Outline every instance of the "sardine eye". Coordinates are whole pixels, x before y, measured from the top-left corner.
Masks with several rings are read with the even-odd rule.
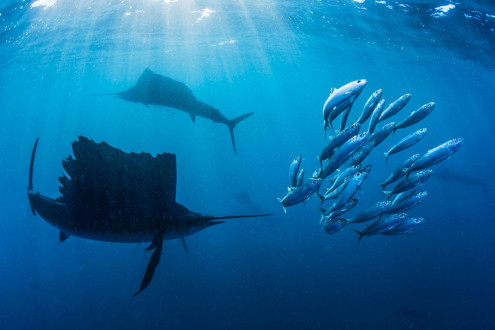
[[[358,80],[357,83],[360,83],[361,81],[362,80]]]

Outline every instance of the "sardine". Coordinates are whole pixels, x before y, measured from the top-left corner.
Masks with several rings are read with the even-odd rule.
[[[374,141],[374,147],[376,147],[382,143],[392,132],[395,126],[395,122],[390,122],[382,127],[382,129],[374,133],[373,134],[370,138],[371,141]]]
[[[300,164],[301,166],[302,157],[303,156],[299,155],[295,157],[290,166],[289,171],[289,186],[294,187],[298,186],[297,185],[297,176],[299,172]]]
[[[399,166],[385,181],[385,182],[381,184],[382,190],[384,190],[387,185],[405,176],[406,172],[405,172],[411,165],[413,163],[419,158],[420,154],[416,154],[410,157]]]
[[[358,149],[362,146],[368,141],[369,135],[366,131],[357,135],[353,137],[346,142],[336,151],[332,157],[328,162],[321,175],[322,178],[325,178],[330,175],[336,170]]]
[[[406,179],[394,187],[392,191],[384,191],[384,192],[387,196],[387,200],[391,197],[389,196],[396,194],[407,191],[420,185],[427,181],[431,176],[433,172],[432,170],[424,170],[426,171],[421,171],[415,174],[412,178],[408,179]]]
[[[388,163],[388,157],[393,154],[397,153],[408,148],[409,148],[417,143],[424,137],[427,132],[427,128],[422,128],[413,133],[410,134],[401,140],[396,144],[390,148],[390,150],[384,153],[384,154],[386,158],[386,163]]]
[[[385,100],[383,99],[381,100],[380,100],[378,104],[372,112],[369,124],[368,133],[371,134],[373,133],[379,120],[384,108],[384,106]]]
[[[351,210],[357,205],[358,201],[358,199],[355,199],[353,198],[346,203],[343,208],[340,209],[332,212],[330,212],[327,210],[321,209],[322,212],[324,217],[335,218],[339,217],[341,215]]]
[[[330,213],[341,209],[346,205],[348,201],[350,201],[357,192],[361,186],[368,175],[370,171],[365,169],[356,173],[350,178],[348,180],[342,192],[328,211]]]
[[[361,164],[356,164],[358,165],[352,165],[341,171],[334,177],[332,184],[328,190],[326,191],[332,191],[342,184],[346,179],[352,176],[361,169]]]
[[[401,193],[397,194],[393,201],[392,202],[393,204],[397,204],[415,195],[422,189],[423,189],[422,184],[419,185],[411,189]]]
[[[407,214],[403,213],[398,214],[394,214],[386,217],[384,217],[368,226],[365,230],[361,231],[355,230],[355,231],[359,236],[358,240],[358,244],[363,237],[366,236],[376,235],[388,230],[396,226],[401,223],[407,219]]]
[[[297,177],[296,183],[296,187],[298,187],[302,186],[304,178],[304,169],[300,169],[298,174]]]
[[[363,161],[371,152],[374,148],[375,144],[373,140],[370,140],[353,154],[350,159],[350,162],[353,166],[358,165],[363,162]]]
[[[379,89],[373,93],[369,98],[366,103],[360,116],[357,122],[361,124],[363,124],[371,115],[373,111],[378,104],[381,98],[383,92],[382,89]]]
[[[397,129],[405,128],[413,125],[417,123],[427,116],[428,114],[432,112],[435,107],[435,102],[431,102],[424,105],[418,109],[412,112],[409,117],[404,120],[395,127],[394,132],[394,134]]]
[[[385,211],[384,214],[392,214],[400,212],[403,212],[412,208],[415,207],[424,201],[428,194],[425,190],[416,194],[408,198],[392,204],[392,206]]]
[[[388,201],[381,201],[371,206],[365,210],[361,212],[351,219],[348,220],[349,223],[359,223],[366,222],[382,214],[388,209],[392,206],[392,202]]]
[[[337,219],[327,218],[321,223],[323,228],[327,234],[334,234],[340,231],[347,223],[348,222],[344,219],[340,218]]]
[[[326,129],[330,124],[329,119],[333,112],[338,111],[342,112],[349,106],[350,106],[359,95],[367,83],[366,79],[361,79],[347,84],[337,89],[332,89],[330,94],[325,103],[323,107],[324,128]]]
[[[286,196],[282,198],[283,199],[278,198],[279,202],[281,202],[285,212],[286,211],[286,207],[295,205],[305,201],[311,197],[311,195],[315,193],[319,188],[322,182],[322,178],[318,178],[306,183],[299,187],[295,188],[290,188]]]
[[[318,194],[321,200],[322,205],[325,200],[335,199],[338,198],[344,189],[348,181],[348,179],[347,178],[344,182],[334,189],[333,190],[327,189],[324,195],[322,195]]]
[[[435,148],[431,149],[425,154],[415,161],[406,171],[406,177],[408,177],[412,172],[428,168],[451,157],[461,146],[463,142],[463,138],[456,138],[451,140],[450,140]]]
[[[386,235],[398,235],[410,232],[414,230],[426,220],[423,218],[407,218],[407,219],[395,226],[390,229],[384,231],[379,234]]]
[[[352,105],[349,107],[342,113],[341,117],[340,130],[338,131],[342,131],[346,128],[347,120],[352,108]]]
[[[384,110],[379,119],[379,121],[382,121],[389,118],[398,113],[401,109],[405,107],[409,101],[411,97],[411,94],[406,94],[404,95],[403,95],[398,99],[392,103]]]
[[[355,123],[344,130],[340,132],[335,136],[331,138],[329,143],[325,147],[322,151],[319,158],[321,164],[323,160],[330,158],[334,154],[335,150],[351,138],[359,133],[360,128],[360,124]]]

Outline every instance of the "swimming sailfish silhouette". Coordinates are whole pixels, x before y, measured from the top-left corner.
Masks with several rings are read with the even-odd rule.
[[[173,108],[187,112],[194,123],[197,116],[203,117],[218,123],[222,123],[228,126],[234,150],[236,154],[236,147],[234,135],[234,128],[238,123],[254,114],[251,112],[230,120],[225,117],[219,110],[197,99],[189,88],[183,83],[153,72],[148,67],[140,76],[135,86],[132,87],[125,91],[117,93],[99,94],[95,95],[113,95],[119,98],[132,102],[141,103],[145,105],[163,106]]]
[[[38,214],[49,223],[59,229],[61,242],[72,236],[102,241],[131,243],[152,242],[146,250],[154,250],[151,257],[139,290],[136,295],[146,288],[150,282],[160,259],[164,240],[180,239],[187,251],[184,238],[212,226],[223,223],[225,219],[267,216],[271,214],[216,216],[206,215],[190,211],[184,206],[176,202],[176,158],[174,154],[164,153],[154,157],[146,153],[126,153],[105,143],[96,143],[84,137],[79,137],[79,140],[72,143],[74,157],[70,156],[61,162],[68,176],[62,175],[59,179],[61,196],[55,200],[33,191],[33,172],[35,155],[39,138],[35,142],[30,162],[28,196],[33,215]]]

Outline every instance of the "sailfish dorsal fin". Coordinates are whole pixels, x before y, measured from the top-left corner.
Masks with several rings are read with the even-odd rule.
[[[145,153],[126,153],[105,143],[96,143],[84,137],[79,137],[79,140],[72,144],[74,157],[69,157],[63,161],[63,167],[68,175],[59,178],[61,185],[59,189],[62,194],[57,200],[70,205],[83,205],[85,210],[89,210],[89,216],[95,219],[104,219],[106,214],[113,214],[126,215],[119,218],[131,219],[145,216],[160,216],[173,210],[176,205],[175,201],[177,176],[175,155],[166,153],[159,154],[155,156]]]
[[[149,68],[146,68],[139,78],[136,85],[141,85],[147,83],[154,74]]]

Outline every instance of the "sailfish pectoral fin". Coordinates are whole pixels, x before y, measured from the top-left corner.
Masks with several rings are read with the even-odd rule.
[[[153,239],[153,240],[149,246],[145,249],[145,251],[149,251],[157,248],[157,247],[163,240],[162,236],[160,235],[156,235]]]
[[[64,242],[66,239],[70,237],[70,235],[62,231],[60,231],[59,236],[59,240],[60,242]]]
[[[135,297],[137,295],[141,292],[148,286],[152,279],[155,271],[160,261],[161,257],[162,250],[163,244],[163,239],[160,235],[160,241],[158,242],[156,247],[151,257],[149,262],[143,279],[140,287],[139,291],[134,294]]]
[[[191,113],[189,113],[191,119],[194,124],[196,117],[196,115],[192,113]]]

